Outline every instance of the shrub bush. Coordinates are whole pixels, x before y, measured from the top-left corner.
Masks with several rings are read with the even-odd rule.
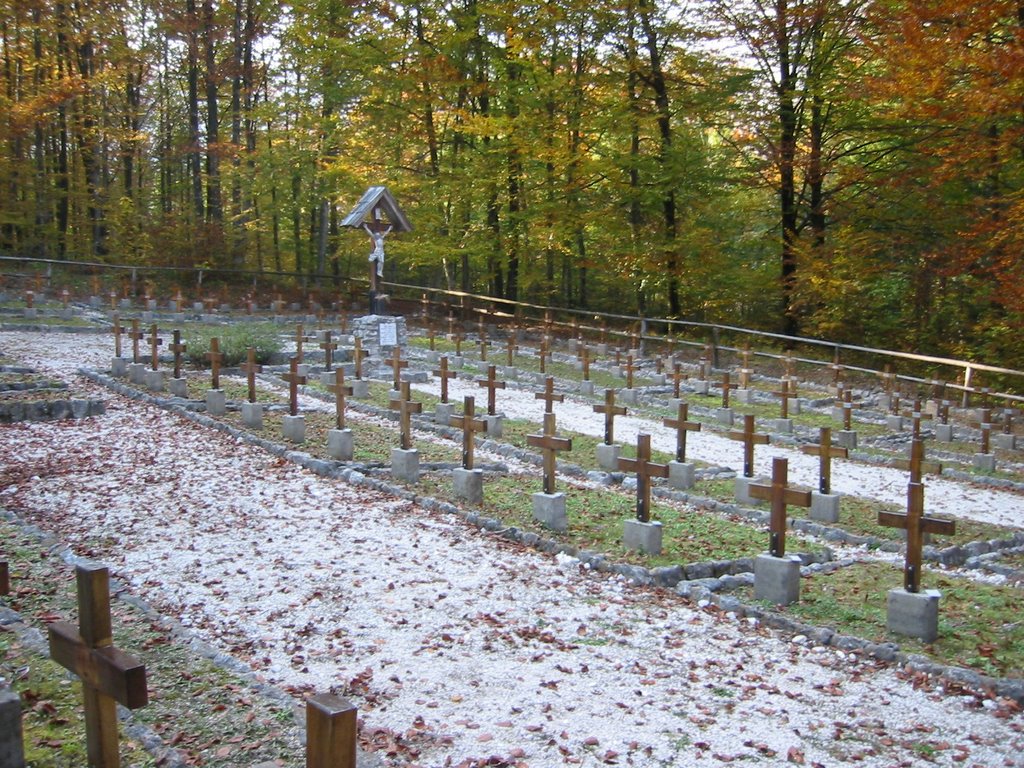
[[[255,347],[257,363],[268,363],[271,355],[281,351],[283,345],[279,329],[270,324],[252,323],[226,326],[199,326],[188,329],[185,335],[188,359],[192,364],[204,367],[210,365],[205,355],[209,352],[211,339],[215,337],[219,339],[219,346],[223,355],[222,365],[226,367],[237,366],[246,360],[248,347]]]

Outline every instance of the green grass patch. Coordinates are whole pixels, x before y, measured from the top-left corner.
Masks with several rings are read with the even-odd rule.
[[[211,338],[218,338],[220,350],[223,356],[221,365],[225,367],[234,367],[246,361],[248,347],[255,347],[257,363],[265,363],[269,361],[272,354],[280,352],[284,346],[282,331],[279,327],[271,323],[240,323],[229,325],[189,324],[182,337],[187,346],[186,358],[194,365],[201,367],[209,367],[209,362],[206,356],[210,349]]]

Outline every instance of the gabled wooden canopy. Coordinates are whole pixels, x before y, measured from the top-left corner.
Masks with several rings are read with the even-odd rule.
[[[379,220],[381,213],[385,216],[392,228],[392,232],[408,232],[412,230],[412,226],[392,195],[385,186],[373,186],[368,188],[356,206],[342,222],[342,226],[347,227],[360,228],[365,223],[372,223]]]

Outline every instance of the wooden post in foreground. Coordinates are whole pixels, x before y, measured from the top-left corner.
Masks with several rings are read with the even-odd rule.
[[[323,694],[307,700],[307,730],[306,763],[307,768],[356,768],[357,720],[357,708],[345,699],[331,694]]]

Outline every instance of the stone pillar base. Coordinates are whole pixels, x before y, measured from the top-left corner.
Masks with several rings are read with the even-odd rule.
[[[224,391],[220,389],[212,389],[206,391],[206,405],[207,413],[212,416],[223,416],[226,412],[226,396]]]
[[[857,449],[857,432],[853,430],[840,430],[834,434],[836,442],[839,446],[851,450]]]
[[[23,309],[23,317],[26,319],[36,319],[38,316],[38,311],[36,307],[29,308],[27,307]]]
[[[890,414],[886,416],[886,428],[895,432],[902,431],[904,427],[904,420],[902,416]]]
[[[549,529],[559,532],[567,531],[567,519],[565,499],[565,494],[561,492],[550,494],[540,492],[532,494],[533,508],[533,518]]]
[[[263,427],[263,412],[262,403],[242,402],[241,409],[242,420],[246,427],[256,430],[261,430]]]
[[[391,460],[392,466],[391,473],[393,479],[410,483],[414,483],[418,482],[419,469],[419,451],[415,449],[402,449],[396,448],[391,450]]]
[[[1001,433],[992,436],[993,445],[997,448],[1004,450],[1015,450],[1017,446],[1016,443],[1016,436],[1012,434],[1007,434]]]
[[[495,438],[501,438],[503,431],[503,421],[504,417],[501,415],[484,415],[484,419],[486,423],[486,432],[487,436]]]
[[[297,444],[302,444],[305,439],[305,420],[302,414],[293,416],[288,414],[283,417],[282,430],[284,438],[290,442]]]
[[[793,430],[793,420],[788,418],[768,419],[770,432],[785,434],[790,434]]]
[[[111,375],[115,377],[123,377],[127,375],[128,365],[126,358],[114,357],[111,361]]]
[[[695,394],[702,395],[708,395],[710,391],[710,382],[706,380],[691,380],[689,383]]]
[[[146,367],[143,363],[130,363],[128,366],[128,376],[130,383],[142,386],[145,386]]]
[[[750,485],[755,484],[765,484],[769,482],[766,478],[760,477],[750,477],[736,476],[734,484],[734,491],[736,503],[749,506],[758,503],[759,500],[751,496],[749,490]]]
[[[438,403],[435,407],[434,419],[435,423],[444,426],[450,426],[450,420],[453,413],[453,404],[449,403]]]
[[[891,397],[888,395],[882,394],[884,395],[879,395],[877,402],[877,408],[880,410],[886,411],[890,408],[891,404]]]
[[[801,401],[797,398],[788,398],[788,412],[794,415],[798,415],[802,413]]]
[[[0,764],[6,768],[25,768],[21,704],[19,694],[7,688],[0,689]]]
[[[939,442],[948,443],[953,441],[953,426],[949,424],[934,424],[935,441]]]
[[[995,455],[989,454],[975,453],[973,457],[972,462],[974,468],[980,471],[987,472],[995,471],[996,465]]]
[[[732,426],[734,421],[734,413],[732,408],[719,407],[715,411],[715,417],[718,422],[726,426]]]
[[[185,399],[188,399],[188,392],[187,379],[183,378],[170,378],[167,383],[170,394],[174,397]]]
[[[768,554],[761,554],[754,561],[754,599],[767,601],[777,605],[787,605],[799,601],[800,583],[800,558],[794,555],[779,558]]]
[[[458,356],[453,355],[449,357],[448,365],[449,369],[460,370],[464,367],[465,361],[464,357],[460,355]]]
[[[478,469],[455,468],[452,473],[453,481],[453,492],[456,497],[464,500],[473,505],[480,505],[483,501],[483,471]]]
[[[666,378],[665,374],[652,373],[649,377],[653,386],[664,386],[666,383]]]
[[[519,372],[518,368],[514,366],[499,366],[499,375],[505,380],[516,380],[518,376]]]
[[[148,369],[145,375],[146,385],[149,390],[156,392],[162,392],[165,388],[165,372],[161,370],[155,370]]]
[[[328,439],[327,448],[328,454],[333,458],[340,461],[351,461],[353,456],[354,441],[351,429],[330,429],[327,434]]]
[[[637,401],[637,391],[634,389],[620,389],[617,395],[617,400],[622,403],[628,405],[635,405]]]
[[[599,443],[596,448],[596,456],[599,466],[606,471],[618,471],[618,461],[621,450],[621,446],[614,444],[610,444]]]
[[[941,594],[938,590],[927,590],[913,594],[903,589],[893,589],[888,592],[887,601],[887,629],[895,634],[918,638],[927,643],[933,642],[938,636],[938,606]]]
[[[588,396],[593,396],[594,392],[594,382],[587,380],[579,382],[579,391],[581,395]]]
[[[810,519],[822,522],[831,523],[837,523],[839,518],[840,498],[840,494],[823,494],[816,491],[812,491],[811,496],[812,503],[809,512]]]
[[[675,461],[671,461],[668,465],[669,469],[668,481],[668,485],[673,488],[681,490],[685,490],[693,487],[695,480],[695,465],[688,463],[683,463]]]
[[[751,389],[737,389],[732,392],[731,398],[736,400],[736,402],[743,404],[750,404],[754,402],[754,391]]]
[[[655,521],[645,523],[638,520],[626,520],[624,524],[623,537],[623,543],[625,547],[653,555],[659,555],[662,550],[663,531],[661,522]]]
[[[365,399],[369,397],[369,382],[364,379],[356,379],[351,382],[352,388],[352,397],[359,399]]]

